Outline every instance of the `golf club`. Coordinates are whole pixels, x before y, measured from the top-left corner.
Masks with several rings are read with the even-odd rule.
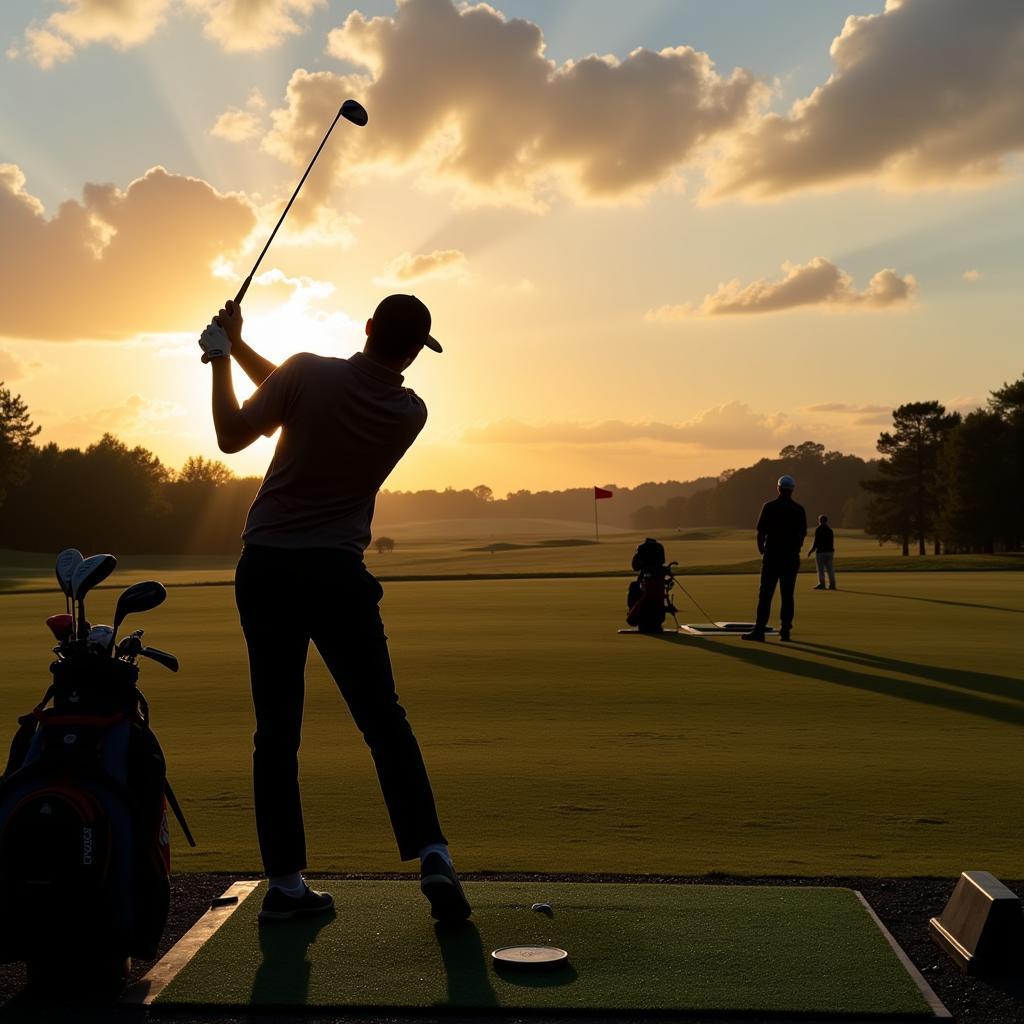
[[[176,656],[158,649],[147,647],[143,647],[138,653],[142,656],[155,661],[171,671],[176,673],[179,669],[179,662]]]
[[[87,635],[85,624],[85,595],[93,588],[109,576],[117,564],[116,558],[109,554],[98,554],[82,560],[74,570],[71,582],[71,597],[78,602],[78,623],[77,636],[81,638]]]
[[[108,625],[94,625],[89,631],[87,637],[87,649],[91,652],[110,656],[113,637],[113,629]]]
[[[134,663],[142,646],[141,639],[145,630],[139,629],[125,637],[117,644],[116,651],[116,658]]]
[[[68,613],[61,613],[50,616],[46,621],[46,624],[49,628],[58,642],[63,642],[72,634],[74,625],[74,617]]]
[[[319,145],[290,199],[257,259],[250,273],[245,279],[234,300],[236,306],[241,303],[259,266],[318,157],[338,121],[342,117],[360,127],[365,126],[368,121],[367,111],[354,99],[347,99],[343,103]],[[209,362],[209,357],[204,353],[202,357],[203,364]]]
[[[680,591],[689,599],[706,618],[708,623],[713,623],[714,621],[709,614],[696,600],[679,581],[680,578],[673,573],[671,578]],[[679,564],[674,561],[669,564],[669,570],[673,566]]]
[[[73,547],[60,552],[56,560],[56,577],[59,585],[66,598],[66,610],[68,614],[72,614],[72,591],[71,584],[74,571],[83,560],[82,553]]]
[[[113,626],[113,632],[112,643],[122,622],[127,615],[150,610],[163,603],[167,595],[166,590],[162,584],[156,581],[144,581],[132,585],[122,592],[117,601]]]

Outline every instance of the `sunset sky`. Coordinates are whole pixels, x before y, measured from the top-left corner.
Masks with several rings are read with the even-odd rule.
[[[896,403],[934,397],[957,409],[974,408],[995,387],[1022,374],[1020,301],[1024,275],[1024,5],[1018,0],[777,0],[557,0],[513,0],[477,5],[438,0],[31,0],[5,0],[0,13],[0,379],[25,398],[45,440],[82,447],[109,430],[178,468],[190,453],[222,458],[239,474],[263,473],[272,441],[228,457],[218,453],[209,413],[209,368],[200,364],[195,338],[224,298],[234,294],[342,99],[353,95],[369,109],[365,130],[341,122],[269,254],[245,304],[247,340],[275,361],[301,349],[346,356],[361,347],[363,321],[388,291],[413,291],[429,304],[445,354],[424,353],[406,377],[431,409],[424,435],[389,480],[389,488],[489,485],[496,491],[689,478],[743,465],[806,438],[867,455]]]

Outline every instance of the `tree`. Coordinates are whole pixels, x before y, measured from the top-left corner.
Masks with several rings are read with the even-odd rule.
[[[919,555],[925,554],[927,539],[934,539],[936,554],[940,549],[939,526],[940,490],[938,480],[938,463],[946,436],[961,421],[958,413],[949,414],[938,401],[906,403],[893,411],[893,431],[881,434],[876,448],[883,457],[878,467],[878,478],[863,484],[874,497],[868,508],[868,532],[882,540],[899,538],[902,542],[904,555],[909,554],[909,538],[917,538]]]
[[[381,536],[374,541],[374,544],[378,553],[382,554],[392,552],[395,547],[395,542],[392,538],[385,536]]]
[[[33,449],[32,440],[42,430],[31,421],[27,407],[22,399],[3,386],[4,382],[0,381],[0,504],[4,501],[8,488],[18,485],[26,479],[28,463]]]
[[[236,478],[230,468],[221,461],[206,459],[200,455],[188,457],[176,478],[179,483],[207,484],[214,486],[221,486]]]
[[[779,458],[785,460],[824,462],[826,450],[825,445],[811,441],[805,441],[798,445],[788,445],[782,448],[779,453]]]
[[[999,545],[1012,546],[1020,528],[1010,503],[1006,501],[1007,469],[1011,453],[1011,427],[996,413],[980,409],[968,415],[960,425],[950,433],[943,451],[940,467],[943,492],[942,524],[947,544],[961,551],[994,552]]]
[[[1007,546],[1016,551],[1024,544],[1024,376],[1015,382],[1005,384],[990,395],[989,409],[1008,425],[1009,433],[1006,444],[1005,484],[1003,500],[1010,510],[1016,526],[1012,537],[1007,538]]]
[[[491,488],[486,485],[483,484],[475,486],[472,490],[473,495],[480,501],[485,502],[489,502],[493,500],[493,492]]]

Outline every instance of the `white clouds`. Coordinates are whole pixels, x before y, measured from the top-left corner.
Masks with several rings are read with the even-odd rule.
[[[963,279],[971,283],[975,282],[981,279],[982,273],[975,269],[969,269],[964,271],[962,275]]]
[[[395,169],[417,168],[428,180],[454,183],[476,199],[530,205],[559,190],[588,201],[622,202],[657,187],[695,157],[704,145],[745,120],[765,90],[742,69],[722,77],[707,55],[686,47],[634,51],[625,58],[591,56],[557,65],[545,57],[541,28],[525,20],[510,20],[488,5],[456,7],[450,0],[404,0],[394,15],[368,18],[355,11],[329,37],[330,54],[368,70],[365,78],[296,70],[289,84],[286,107],[273,112],[275,128],[266,148],[295,164],[302,164],[346,93],[356,95],[370,110],[372,132],[348,132],[334,142],[327,171],[382,165]]]
[[[916,290],[916,281],[912,275],[901,275],[889,268],[878,271],[870,280],[868,287],[862,291],[857,290],[849,274],[824,257],[816,257],[803,265],[784,263],[785,276],[777,281],[758,280],[744,286],[737,280],[721,284],[716,292],[706,295],[698,307],[690,305],[664,306],[648,311],[645,318],[654,322],[670,323],[696,316],[705,317],[779,312],[803,307],[819,307],[830,310],[879,310],[906,305]]]
[[[774,198],[805,188],[872,180],[899,187],[977,184],[1002,175],[1007,155],[1024,150],[1024,6],[1020,0],[888,0],[884,13],[849,18],[830,49],[836,70],[827,81],[783,115],[770,114],[740,136],[731,151],[713,168],[710,197]]]
[[[467,271],[467,261],[464,253],[455,249],[449,249],[416,254],[405,252],[394,258],[388,265],[384,274],[375,279],[375,283],[387,286],[406,285],[426,279],[452,279],[464,277]]]
[[[17,165],[0,165],[0,265],[5,267],[5,301],[0,305],[0,336],[34,339],[124,339],[143,332],[180,330],[196,315],[222,301],[223,286],[210,271],[216,257],[238,250],[257,220],[255,210],[243,196],[219,193],[203,180],[171,174],[161,167],[154,168],[122,190],[111,184],[86,184],[81,201],[68,200],[49,218],[37,199],[24,189],[25,179]]]
[[[139,45],[150,39],[169,17],[189,13],[196,15],[202,20],[204,34],[227,52],[260,51],[279,45],[286,37],[304,31],[302,20],[324,4],[326,0],[58,0],[62,7],[41,22],[33,22],[25,29],[23,43],[7,52],[13,58],[23,54],[44,70],[71,59],[77,50],[94,43],[104,43],[123,50]]]

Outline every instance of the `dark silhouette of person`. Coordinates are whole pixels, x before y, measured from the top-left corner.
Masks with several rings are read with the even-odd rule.
[[[815,555],[818,582],[812,589],[818,590],[829,589],[836,590],[836,583],[834,567],[834,532],[828,525],[828,516],[823,514],[818,517],[818,525],[816,529],[812,546],[808,552],[808,556]],[[826,572],[828,577],[829,583],[827,589],[825,584]]]
[[[796,580],[799,571],[800,551],[807,533],[806,513],[802,506],[792,500],[796,482],[790,475],[782,475],[777,482],[778,498],[763,505],[756,527],[758,549],[762,556],[759,596],[754,629],[742,635],[744,640],[764,642],[774,594],[778,585],[781,597],[780,622],[780,640],[790,640],[794,614],[794,596]]]
[[[203,333],[199,342],[213,369],[213,423],[221,450],[231,454],[282,428],[274,456],[247,518],[235,581],[236,601],[248,650],[256,726],[253,761],[256,823],[263,864],[270,883],[259,917],[263,923],[331,910],[333,897],[312,890],[305,884],[306,848],[298,778],[298,754],[303,711],[305,663],[311,639],[335,680],[371,752],[402,860],[421,859],[421,887],[437,920],[463,920],[471,911],[451,862],[421,751],[397,694],[379,607],[383,589],[363,564],[377,491],[426,424],[424,400],[403,385],[403,374],[425,346],[439,353],[442,346],[430,335],[431,317],[426,305],[412,295],[392,295],[382,300],[365,326],[365,349],[345,360],[300,352],[276,367],[242,341],[242,310],[229,300]],[[258,387],[240,407],[233,388],[230,355]]]

